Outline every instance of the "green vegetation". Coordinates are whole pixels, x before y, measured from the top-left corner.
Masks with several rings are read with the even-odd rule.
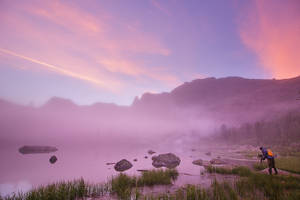
[[[275,160],[276,164],[276,168],[277,167],[280,169],[288,171],[293,173],[297,173],[300,174],[300,156],[289,156],[285,157],[281,157]]]
[[[108,185],[104,184],[91,184],[87,183],[82,179],[78,180],[77,180],[65,182],[64,181],[52,184],[51,184],[34,189],[27,193],[23,193],[15,194],[9,197],[5,197],[5,198],[0,197],[0,200],[4,199],[5,200],[53,200],[74,200],[79,198],[83,198],[88,196],[91,197],[102,196],[107,193],[109,189]]]
[[[276,200],[295,200],[300,199],[300,179],[295,177],[279,176],[271,176],[264,174],[252,173],[247,176],[242,177],[238,180],[231,182],[222,182],[214,181],[209,188],[202,188],[198,186],[194,185],[189,185],[180,188],[172,194],[161,194],[154,196],[152,195],[144,196],[143,199],[148,200],[248,200],[253,199]]]
[[[170,169],[164,170],[160,169],[158,170],[154,170],[146,171],[142,172],[142,175],[138,177],[132,177],[125,174],[120,173],[118,176],[112,178],[111,183],[112,193],[117,195],[120,199],[128,199],[134,195],[140,196],[139,195],[138,187],[151,186],[149,187],[156,185],[168,185],[170,184],[177,179],[178,175],[178,171],[175,169]],[[135,193],[131,193],[133,188],[135,188]]]
[[[172,181],[175,181],[179,175],[177,170],[173,169],[162,170],[160,169],[161,170],[156,170],[146,171],[142,172],[142,175],[139,179],[138,177],[137,183],[139,187],[141,186],[145,186],[164,185],[168,185],[172,183]]]
[[[254,170],[259,171],[263,170],[267,168],[268,168],[268,167],[267,163],[263,162],[261,163],[255,163],[253,166]]]
[[[236,190],[241,197],[248,199],[264,199],[264,198],[277,200],[284,199],[300,199],[300,179],[295,177],[280,176],[280,175],[276,176],[272,176],[265,174],[254,173],[248,177],[242,178],[235,182],[235,186]]]
[[[178,175],[178,171],[175,169],[170,169],[164,170],[160,169],[158,170],[154,170],[142,172],[142,175],[138,177],[132,177],[122,173],[115,177],[107,184],[92,184],[86,183],[83,179],[66,182],[62,182],[51,184],[34,189],[27,193],[23,193],[15,194],[9,197],[0,197],[0,200],[72,200],[89,197],[98,197],[110,194],[116,194],[119,199],[139,199],[141,195],[139,191],[139,187],[147,186],[162,185],[166,185],[170,184],[177,179]]]
[[[131,197],[132,193],[132,188],[136,186],[136,177],[131,177],[125,174],[121,173],[116,177],[113,177],[111,181],[111,190],[112,194],[116,194],[120,199],[128,199]]]
[[[109,184],[96,185],[88,184],[81,179],[69,182],[62,182],[35,189],[25,194],[19,194],[9,198],[0,198],[2,200],[32,200],[39,199],[54,200],[85,199],[88,197],[99,197],[105,195],[116,195],[117,199],[128,200],[126,199],[143,200],[248,200],[253,199],[276,200],[296,200],[300,199],[300,178],[296,177],[279,175],[273,176],[257,173],[252,171],[246,167],[236,167],[231,169],[227,168],[209,166],[206,170],[210,173],[231,174],[240,176],[241,177],[230,182],[219,182],[215,179],[208,188],[203,188],[197,185],[188,185],[181,187],[174,192],[170,193],[156,194],[142,194],[139,187],[147,186],[151,186],[159,184],[169,184],[178,177],[178,172],[175,170],[153,170],[143,172],[141,176],[133,177],[122,173],[112,179]]]
[[[225,174],[229,174],[243,176],[250,176],[252,173],[250,169],[246,167],[242,166],[231,168],[233,169],[229,168],[219,167],[207,166],[206,169],[209,173],[214,173]]]
[[[299,135],[300,127],[300,111],[294,111],[282,114],[271,120],[267,121],[258,121],[254,123],[246,123],[238,127],[228,127],[224,124],[220,127],[219,131],[215,134],[215,139],[223,142],[224,141],[230,144],[251,144],[255,146],[272,146],[276,145],[280,148],[283,146],[289,148],[285,155],[289,155],[290,152],[300,152],[300,143],[295,143],[296,141],[300,141],[300,133]],[[275,150],[274,148],[271,149]]]

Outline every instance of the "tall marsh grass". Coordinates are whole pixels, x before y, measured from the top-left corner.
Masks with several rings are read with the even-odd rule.
[[[21,193],[15,194],[5,197],[0,197],[0,200],[74,200],[79,198],[90,197],[97,197],[105,195],[109,190],[109,185],[105,184],[90,184],[81,179],[78,180],[70,181],[63,181],[56,183],[50,184],[46,186],[42,186],[34,189],[26,193]]]
[[[300,199],[300,178],[283,176],[272,176],[264,174],[253,173],[248,176],[241,177],[240,179],[230,182],[219,182],[215,180],[212,183],[209,188],[202,188],[196,185],[187,185],[178,189],[177,191],[172,194],[159,194],[155,196],[152,195],[148,196],[144,196],[143,199],[148,200],[255,200],[261,200],[259,199],[268,200],[296,200]]]
[[[159,170],[154,170],[146,171],[142,172],[141,176],[136,177],[134,176],[129,176],[125,174],[121,173],[117,176],[112,178],[111,183],[111,189],[112,194],[116,194],[120,199],[129,199],[133,197],[131,196],[140,196],[139,193],[139,187],[159,185],[167,185],[172,184],[172,182],[176,180],[178,176],[178,171],[175,169],[167,169],[165,170],[161,169],[157,169]]]

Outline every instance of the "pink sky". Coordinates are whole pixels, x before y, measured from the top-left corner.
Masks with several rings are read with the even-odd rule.
[[[239,76],[251,78],[288,78],[300,75],[299,51],[300,43],[300,14],[299,16],[300,4],[298,0],[275,1],[271,4],[265,1],[197,1],[156,0],[130,1],[33,1],[17,1],[1,0],[0,5],[0,98],[24,104],[32,102],[38,106],[53,96],[68,98],[80,104],[90,104],[96,102],[111,102],[128,105],[138,96],[145,92],[158,92],[169,91],[186,81],[197,78],[210,77]]]

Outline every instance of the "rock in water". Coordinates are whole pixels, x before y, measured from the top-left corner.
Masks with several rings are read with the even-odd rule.
[[[180,158],[175,155],[171,153],[166,153],[168,154],[161,154],[157,156],[153,156],[152,159],[153,160],[152,165],[157,168],[164,167],[170,168],[174,168],[178,166],[179,165],[181,161]]]
[[[54,152],[58,150],[56,147],[46,146],[24,146],[20,148],[19,147],[19,152],[23,154],[28,154],[45,153],[49,153]]]
[[[52,156],[49,160],[50,163],[53,164],[57,161],[57,157],[56,156]]]
[[[204,154],[208,155],[206,156],[211,156],[211,152],[208,152]]]
[[[151,155],[156,153],[156,152],[152,150],[148,150],[148,154]]]
[[[210,164],[219,165],[227,164],[227,162],[219,158],[215,158],[211,160],[210,159]]]
[[[117,163],[109,162],[105,164],[108,165],[113,165]]]
[[[122,160],[118,162],[114,165],[114,169],[117,171],[121,172],[125,171],[129,169],[133,166],[128,160],[124,159],[122,159]]]
[[[203,160],[201,159],[197,159],[199,160],[194,160],[192,163],[195,165],[203,166]]]

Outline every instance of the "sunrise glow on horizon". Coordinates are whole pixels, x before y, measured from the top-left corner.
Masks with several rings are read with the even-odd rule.
[[[17,1],[1,0],[0,5],[0,98],[19,103],[41,105],[54,96],[66,98],[82,105],[98,102],[111,102],[121,105],[130,105],[135,97],[147,92],[157,93],[170,91],[184,82],[199,78],[237,76],[248,78],[271,78],[282,79],[300,76],[300,2],[296,0],[278,1],[206,1],[193,0],[189,1],[165,0],[103,1],[90,0],[86,1],[57,0],[51,1]]]

